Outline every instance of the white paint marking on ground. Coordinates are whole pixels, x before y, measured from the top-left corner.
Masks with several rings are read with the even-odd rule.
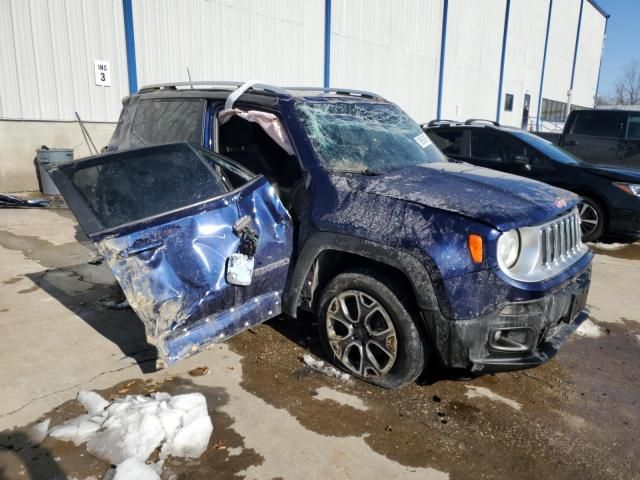
[[[494,401],[503,403],[518,411],[521,410],[521,404],[515,401],[499,395],[484,387],[473,386],[467,385],[467,390],[466,394],[465,394],[467,398],[486,398]]]
[[[358,410],[367,411],[368,408],[361,399],[354,395],[344,393],[324,386],[316,389],[316,394],[313,398],[317,400],[332,400],[342,405],[346,405]]]
[[[582,323],[575,332],[579,336],[589,338],[598,338],[602,336],[603,332],[601,328],[597,325],[590,319],[588,319]]]

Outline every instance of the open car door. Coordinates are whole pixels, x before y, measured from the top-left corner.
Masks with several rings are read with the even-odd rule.
[[[158,348],[158,367],[169,365],[281,313],[281,298],[289,268],[292,251],[292,224],[290,216],[265,178],[256,176],[203,149],[183,143],[157,146],[102,155],[60,165],[50,170],[52,178],[83,229],[105,259],[123,290],[130,305],[144,323],[148,341]]]

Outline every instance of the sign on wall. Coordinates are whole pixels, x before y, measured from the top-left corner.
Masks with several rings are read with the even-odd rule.
[[[94,60],[95,84],[99,86],[111,87],[111,82],[110,65],[108,61],[100,60]]]

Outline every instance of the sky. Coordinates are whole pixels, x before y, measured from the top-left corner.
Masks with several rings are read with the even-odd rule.
[[[607,30],[607,36],[605,41],[604,54],[598,95],[611,96],[616,79],[622,74],[625,65],[634,59],[640,61],[640,0],[595,0],[599,5],[610,14]]]

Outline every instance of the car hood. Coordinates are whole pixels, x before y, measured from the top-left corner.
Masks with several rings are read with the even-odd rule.
[[[365,192],[413,202],[426,206],[462,215],[492,226],[502,231],[524,226],[539,224],[551,219],[573,207],[580,200],[575,194],[540,182],[509,174],[464,163],[453,163],[443,162],[406,168],[376,176],[353,176],[351,183],[352,188]]]
[[[595,165],[593,166],[584,166],[584,169],[593,174],[613,180],[640,184],[640,171],[615,167],[613,166]]]

